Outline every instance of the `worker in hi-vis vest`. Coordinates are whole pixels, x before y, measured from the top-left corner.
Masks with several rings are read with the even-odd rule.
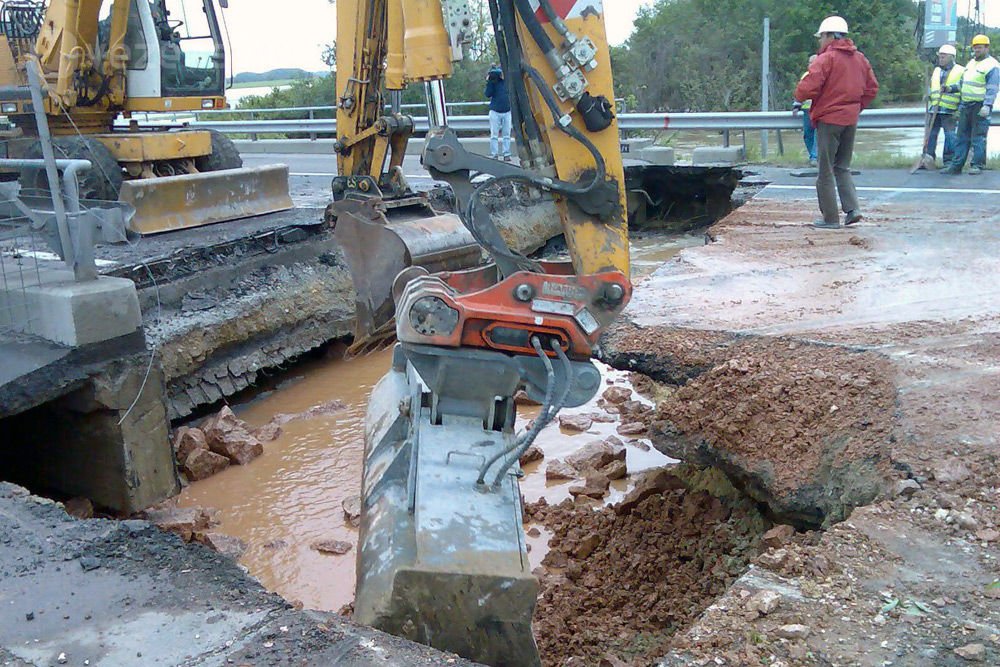
[[[942,170],[942,173],[957,174],[961,173],[971,148],[972,156],[969,174],[978,174],[986,167],[987,151],[987,138],[990,122],[990,115],[1000,87],[1000,63],[990,55],[990,41],[988,36],[980,34],[974,37],[972,41],[973,58],[967,64],[961,80],[956,145],[952,162]]]
[[[944,131],[943,164],[947,167],[951,162],[955,153],[957,114],[960,100],[961,82],[965,68],[955,62],[956,49],[953,45],[945,44],[940,47],[937,54],[938,66],[934,69],[929,82],[928,109],[928,133],[923,152],[924,159],[919,168],[933,168],[935,163],[938,135]]]

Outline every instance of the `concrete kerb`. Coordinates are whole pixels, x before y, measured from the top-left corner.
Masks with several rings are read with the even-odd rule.
[[[75,347],[112,339],[132,333],[141,326],[141,314],[134,282],[124,278],[102,277],[96,280],[79,282],[75,281],[72,271],[64,270],[45,271],[37,285],[26,285],[20,289],[0,290],[0,313],[5,313],[3,325],[17,331],[36,335],[61,344]]]

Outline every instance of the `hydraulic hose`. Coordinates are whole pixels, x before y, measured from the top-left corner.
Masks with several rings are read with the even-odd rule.
[[[562,19],[555,11],[549,0],[539,0],[540,7],[559,34],[565,37],[569,34],[569,31]]]
[[[549,61],[557,57],[554,44],[538,20],[533,11],[530,4],[530,0],[513,0],[518,13],[533,39]]]
[[[495,0],[490,0],[491,15],[495,12],[494,18],[495,34],[501,38],[497,39],[498,53],[505,70],[512,104],[512,123],[515,128],[522,128],[529,143],[541,141],[541,132],[528,104],[527,89],[523,81],[522,56],[521,47],[516,28],[516,21],[512,6],[506,2],[500,4]]]

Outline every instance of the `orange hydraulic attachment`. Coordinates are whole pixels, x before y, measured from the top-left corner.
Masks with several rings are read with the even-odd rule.
[[[496,266],[430,275],[409,276],[397,303],[397,337],[401,342],[457,348],[491,349],[516,354],[535,355],[531,339],[536,336],[549,355],[554,356],[550,341],[557,340],[569,358],[587,360],[602,331],[626,306],[631,296],[631,283],[622,272],[613,271],[584,275],[573,275],[571,262],[539,262],[542,272],[519,271],[497,282]]]

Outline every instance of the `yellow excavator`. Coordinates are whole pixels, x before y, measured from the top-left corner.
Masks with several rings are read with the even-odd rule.
[[[562,407],[581,405],[596,393],[602,379],[590,356],[604,328],[619,315],[631,298],[625,181],[612,95],[612,80],[601,0],[489,0],[497,50],[510,93],[519,165],[470,154],[447,125],[442,82],[462,55],[471,24],[466,6],[458,0],[337,0],[338,177],[329,216],[347,252],[360,297],[376,332],[395,313],[393,366],[372,391],[368,408],[354,617],[357,621],[491,665],[539,665],[531,623],[539,586],[529,567],[518,484],[520,456]],[[384,88],[394,92],[409,84],[425,86],[430,126],[421,160],[431,175],[452,185],[464,230],[492,257],[492,263],[472,269],[431,271],[419,265],[416,241],[392,241],[423,220],[395,219],[396,204],[411,205],[414,199],[399,168],[412,120],[384,109]],[[568,262],[535,261],[509,249],[482,200],[484,193],[512,184],[554,199],[572,260]],[[516,432],[514,394],[521,389],[543,406],[528,431]],[[385,244],[395,245],[396,259],[385,260]],[[414,266],[392,265],[409,254]],[[472,183],[471,174],[490,175]]]
[[[8,0],[0,4],[0,112],[17,128],[5,142],[7,157],[24,158],[40,157],[39,130],[30,96],[28,67],[35,68],[45,89],[44,110],[56,157],[87,159],[93,165],[80,182],[81,198],[95,200],[120,200],[136,207],[132,231],[150,234],[291,208],[286,166],[246,169],[233,142],[218,132],[166,128],[140,124],[132,113],[163,111],[178,112],[225,109],[225,49],[214,0],[51,0],[47,3],[30,0]],[[49,189],[43,169],[21,172],[22,187]],[[117,119],[126,119],[127,126],[116,125]]]

